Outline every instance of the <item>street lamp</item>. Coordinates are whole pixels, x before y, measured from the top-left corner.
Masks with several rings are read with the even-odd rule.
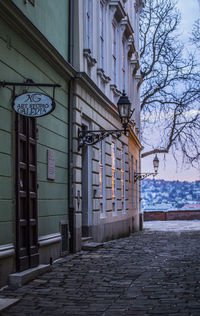
[[[159,161],[158,156],[157,158],[157,153],[153,160],[153,164],[156,175],[158,173]]]
[[[157,175],[158,171],[159,164],[159,160],[157,156],[157,153],[153,160],[153,164],[155,172],[153,173],[135,173],[134,176],[134,182],[136,182],[138,180],[142,180],[149,176],[151,176],[151,175],[155,177]]]
[[[119,99],[117,104],[118,108],[118,110],[122,125],[124,129],[124,133],[126,134],[128,124],[133,112],[132,110],[131,112],[131,104],[126,94],[125,95],[125,91],[123,91],[123,93],[121,97]]]
[[[123,93],[120,97],[117,104],[118,108],[118,111],[121,122],[123,129],[119,130],[91,130],[81,129],[83,130],[78,129],[78,150],[85,145],[90,146],[88,145],[93,145],[97,143],[110,135],[115,135],[118,139],[124,132],[125,136],[128,130],[128,126],[129,122],[134,110],[131,111],[131,104],[129,100],[127,94],[126,96],[125,91],[123,91]]]

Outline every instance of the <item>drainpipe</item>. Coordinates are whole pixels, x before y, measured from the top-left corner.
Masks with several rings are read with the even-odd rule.
[[[139,205],[139,230],[142,231],[143,229],[144,215],[141,208],[141,183],[142,179],[141,182],[139,179],[139,192],[138,196],[139,200],[138,207]],[[139,171],[141,174],[141,147],[139,150]]]
[[[74,87],[74,81],[72,78],[69,82],[68,88],[69,94],[69,107],[68,114],[69,112],[68,123],[68,133],[69,137],[68,144],[68,153],[69,151],[68,158],[68,193],[69,213],[69,233],[70,231],[69,248],[70,252],[75,252],[75,231],[74,222],[75,224],[74,217],[73,195],[73,109]],[[75,0],[69,0],[69,58],[68,60],[71,65],[73,65],[73,1]]]
[[[69,62],[72,66],[73,64],[73,45],[74,47],[73,39],[74,19],[73,20],[74,4],[74,0],[69,0]]]

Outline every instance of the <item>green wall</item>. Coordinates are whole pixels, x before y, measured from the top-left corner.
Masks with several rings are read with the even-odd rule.
[[[0,20],[0,81],[9,81],[24,82],[25,78],[30,78],[36,82],[43,83],[57,83],[61,85],[61,88],[57,88],[55,93],[56,107],[54,111],[49,115],[37,119],[38,133],[39,136],[37,148],[38,166],[38,218],[39,236],[55,233],[59,231],[59,221],[68,219],[68,199],[67,195],[68,163],[68,84],[55,70],[50,67],[48,63],[44,60],[2,20]],[[11,243],[15,243],[15,234],[14,179],[14,142],[14,114],[12,108],[12,87],[0,88],[0,245]],[[47,150],[50,149],[55,152],[55,171],[56,175],[55,180],[51,181],[47,179]],[[48,94],[52,96],[52,88],[27,88],[31,91],[40,91]],[[23,88],[16,87],[16,93],[22,93]],[[48,2],[43,0],[37,3]],[[47,1],[52,4],[53,1]]]
[[[69,8],[69,0],[35,0],[35,7],[30,2],[22,0],[12,0],[15,4],[32,22],[48,40],[59,52],[67,61],[68,59],[68,34],[69,22],[68,18]]]

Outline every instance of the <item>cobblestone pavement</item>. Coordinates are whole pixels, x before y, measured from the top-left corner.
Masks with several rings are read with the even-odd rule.
[[[104,316],[133,315],[200,315],[200,221],[196,221],[194,230],[180,229],[181,225],[187,228],[190,223],[185,221],[177,224],[177,230],[170,231],[170,224],[162,222],[163,229],[157,232],[154,227],[159,223],[152,222],[146,223],[144,231],[133,234],[130,237],[105,243],[104,247],[96,251],[91,252],[83,251],[77,254],[67,256],[60,261],[53,264],[51,272],[45,274],[32,282],[18,289],[7,288],[0,292],[0,298],[22,298],[17,304],[4,311],[1,315],[18,315],[22,316],[41,315],[100,315]]]

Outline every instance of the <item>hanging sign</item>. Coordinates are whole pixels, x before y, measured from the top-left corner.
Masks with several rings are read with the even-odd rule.
[[[21,115],[29,117],[40,117],[48,114],[54,110],[55,108],[55,103],[53,99],[47,95],[42,93],[32,92],[28,92],[30,93],[24,93],[15,97],[14,99],[14,103],[13,107],[15,111]]]

